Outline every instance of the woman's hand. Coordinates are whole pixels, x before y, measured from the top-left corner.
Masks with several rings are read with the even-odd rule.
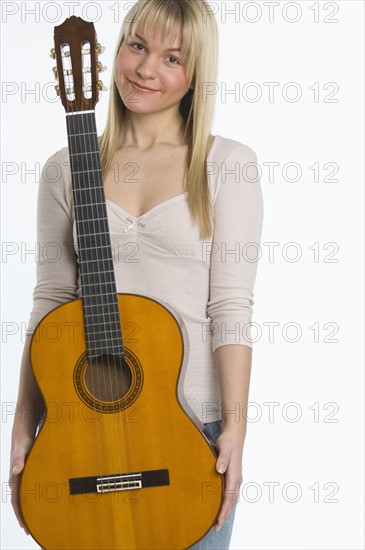
[[[252,349],[245,345],[230,344],[221,346],[216,349],[215,354],[219,378],[222,401],[222,432],[217,441],[218,458],[216,464],[217,471],[225,474],[225,493],[223,503],[215,527],[216,531],[220,529],[237,501],[242,480],[242,456],[247,427],[247,421],[245,412],[247,408],[252,358]]]
[[[225,475],[225,491],[223,503],[216,523],[214,527],[217,531],[222,527],[224,522],[233,508],[234,504],[238,501],[239,491],[242,481],[242,462],[243,440],[236,439],[234,435],[223,429],[221,436],[218,437],[216,446],[219,454],[217,459],[216,466],[218,472]]]
[[[11,492],[11,501],[15,514],[20,525],[24,530],[27,535],[30,535],[23,520],[20,509],[19,498],[19,484],[20,474],[24,467],[26,457],[32,445],[34,440],[25,436],[23,439],[14,444],[11,453],[10,467],[9,480],[9,484]]]

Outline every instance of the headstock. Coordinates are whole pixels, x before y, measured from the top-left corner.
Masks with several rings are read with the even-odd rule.
[[[76,112],[93,110],[99,98],[99,91],[106,89],[97,75],[106,68],[98,61],[98,56],[105,50],[96,40],[96,32],[92,22],[86,22],[81,17],[72,16],[54,28],[54,39],[55,47],[51,49],[51,57],[57,60],[57,66],[53,68],[54,74],[59,83],[56,87],[56,92],[60,97],[66,112]]]

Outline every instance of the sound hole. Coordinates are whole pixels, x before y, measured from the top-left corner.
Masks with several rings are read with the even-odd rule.
[[[94,358],[88,364],[85,374],[85,383],[88,390],[96,399],[107,402],[117,401],[126,395],[130,388],[132,383],[132,373],[126,361],[120,356],[107,354]]]

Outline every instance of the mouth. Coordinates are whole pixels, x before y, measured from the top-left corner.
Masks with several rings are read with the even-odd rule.
[[[127,79],[129,83],[133,85],[136,89],[146,92],[156,92],[159,90],[152,89],[141,85],[129,79]]]

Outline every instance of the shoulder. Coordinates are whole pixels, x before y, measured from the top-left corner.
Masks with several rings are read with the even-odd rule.
[[[216,135],[208,157],[208,166],[210,186],[212,193],[214,203],[220,189],[225,188],[225,192],[233,196],[233,183],[239,184],[242,193],[248,186],[241,183],[259,183],[259,171],[256,152],[249,146],[236,140],[225,137],[220,135]]]
[[[57,173],[64,172],[68,168],[70,164],[69,157],[69,152],[68,147],[63,147],[54,153],[45,161],[44,168],[47,172],[47,173],[55,175]]]
[[[51,201],[51,196],[70,211],[72,203],[72,190],[70,172],[70,163],[68,146],[66,146],[58,150],[49,157],[45,162],[42,171],[42,175],[40,183],[40,192],[42,196],[47,196]]]
[[[232,157],[238,160],[245,160],[248,162],[257,162],[257,156],[255,151],[249,146],[236,140],[220,135],[215,135],[213,141],[210,152],[210,159],[212,162],[217,161],[222,161]]]
[[[63,147],[51,155],[45,162],[42,171],[42,177],[43,183],[52,184],[53,191],[57,187],[67,187],[70,183],[70,163],[68,147]]]

